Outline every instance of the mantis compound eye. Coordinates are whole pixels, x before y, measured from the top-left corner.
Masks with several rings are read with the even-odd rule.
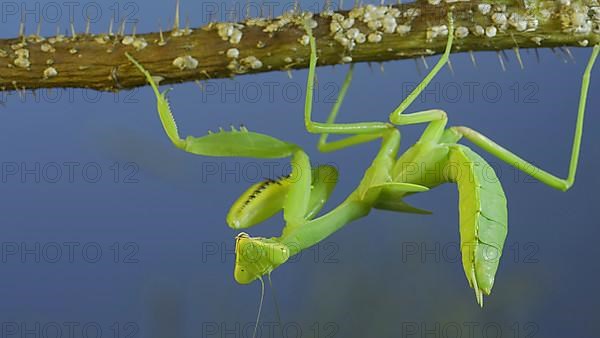
[[[237,282],[241,284],[248,284],[265,274],[269,273],[288,260],[290,256],[290,252],[289,248],[273,239],[258,237],[251,237],[245,233],[240,233],[236,238],[236,261],[234,271],[234,277]]]

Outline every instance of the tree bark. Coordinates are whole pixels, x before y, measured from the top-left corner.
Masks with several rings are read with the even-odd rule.
[[[145,85],[145,79],[130,63],[124,55],[128,51],[154,75],[163,77],[163,84],[228,77],[272,71],[308,68],[309,46],[303,43],[304,28],[291,16],[293,22],[284,26],[281,18],[240,22],[236,29],[242,33],[241,41],[220,37],[217,23],[190,30],[178,29],[161,34],[153,33],[124,36],[103,34],[45,38],[32,36],[0,40],[0,91],[47,88],[88,88],[104,91],[117,91]],[[599,28],[600,12],[588,2],[521,0],[496,1],[488,13],[487,6],[474,2],[442,2],[436,5],[422,2],[392,6],[402,13],[397,23],[409,22],[410,32],[402,34],[398,32],[381,34],[381,41],[376,42],[377,37],[358,44],[351,50],[342,45],[331,31],[332,13],[313,15],[317,25],[314,31],[319,51],[319,66],[361,62],[379,62],[433,55],[443,52],[447,37],[443,32],[443,25],[448,25],[446,13],[451,10],[454,18],[455,38],[452,53],[508,50],[516,48],[579,47],[592,46],[600,42]],[[358,17],[353,26],[367,37],[369,33],[378,34]],[[279,23],[281,27],[272,32],[266,32],[266,25]],[[406,20],[406,13],[420,13],[411,20]],[[349,11],[338,11],[345,19],[349,16]],[[228,35],[227,28],[222,28],[222,34]],[[527,18],[524,24],[519,18]]]

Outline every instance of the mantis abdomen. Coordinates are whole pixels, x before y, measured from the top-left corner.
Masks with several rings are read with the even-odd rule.
[[[507,232],[507,204],[503,189],[492,167],[482,158],[467,147],[456,143],[439,145],[417,144],[400,157],[394,167],[394,177],[395,181],[422,185],[431,188],[441,184],[451,182],[457,184],[459,193],[460,232],[462,262],[465,273],[471,287],[475,290],[477,301],[482,304],[483,294],[489,295],[493,286],[495,277]],[[374,208],[413,213],[429,213],[425,210],[415,208],[402,200],[411,192],[397,192],[387,188],[380,195]]]
[[[449,159],[446,169],[450,181],[457,183],[459,194],[460,238],[463,267],[470,286],[474,289],[478,301],[482,306],[483,294],[489,295],[493,286],[495,277],[507,232],[507,209],[506,200],[503,189],[492,167],[480,156],[465,146],[453,144],[450,148]]]

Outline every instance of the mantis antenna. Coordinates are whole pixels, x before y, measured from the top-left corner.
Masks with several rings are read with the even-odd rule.
[[[284,337],[283,328],[281,319],[279,306],[275,289],[273,286],[270,272],[267,276],[268,278],[269,285],[272,291],[272,295],[275,307],[277,319],[279,325],[281,336]]]
[[[261,284],[261,295],[258,310],[255,326],[253,334],[253,336],[251,337],[255,338],[257,333],[259,321],[260,319],[262,308],[264,297],[265,289],[265,285],[263,279],[259,275],[258,279],[260,280]]]

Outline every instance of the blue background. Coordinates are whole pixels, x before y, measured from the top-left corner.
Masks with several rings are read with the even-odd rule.
[[[2,336],[17,337],[29,330],[31,337],[69,336],[69,326],[74,328],[72,337],[94,337],[99,327],[102,337],[250,337],[261,291],[258,282],[244,287],[232,280],[234,232],[223,221],[231,203],[252,183],[285,173],[285,161],[273,162],[199,157],[176,150],[166,138],[156,116],[153,96],[148,87],[117,94],[72,90],[3,95],[0,110],[1,206],[0,317]],[[594,94],[599,88],[598,68],[592,78],[579,170],[574,188],[563,194],[531,179],[476,149],[497,168],[509,201],[509,233],[492,295],[480,310],[466,280],[457,254],[458,214],[456,188],[450,184],[410,199],[415,205],[435,211],[430,217],[378,211],[348,226],[272,274],[287,337],[565,337],[591,337],[598,333],[599,228],[597,218],[599,155],[600,98]],[[495,53],[477,53],[479,67],[474,69],[467,54],[453,55],[454,76],[445,68],[433,83],[431,92],[414,103],[409,111],[441,107],[449,113],[451,125],[469,125],[551,172],[566,177],[582,72],[590,50],[574,49],[575,64],[563,62],[563,54],[540,49],[541,63],[537,63],[533,52],[522,51],[526,69],[520,70],[513,53],[503,73]],[[327,208],[335,206],[353,189],[378,148],[377,142],[325,155],[316,151],[317,136],[306,134],[302,120],[306,70],[291,73],[277,72],[204,83],[204,92],[194,83],[178,85],[170,95],[182,135],[202,135],[209,129],[239,124],[302,145],[315,163],[334,163],[341,172],[341,179]],[[421,79],[412,60],[379,64],[357,66],[355,79],[341,113],[340,121],[383,121],[407,93],[406,86]],[[158,20],[165,26],[172,20],[172,2],[95,3],[104,11],[91,31],[105,31],[116,9],[121,16],[139,20],[138,32],[156,31]],[[331,106],[347,67],[319,68],[315,118],[323,121]],[[39,16],[27,15],[27,32],[34,31],[38,19],[45,34],[52,34],[57,26],[48,4],[59,5],[61,30],[68,26],[69,16],[65,2],[26,2]],[[194,27],[207,22],[207,2],[183,1],[182,11]],[[262,337],[271,337],[276,315],[268,287],[261,324]],[[16,36],[20,14],[7,13],[4,1],[0,36]],[[275,236],[283,226],[280,215],[249,232],[254,235]],[[417,138],[423,127],[403,127],[403,150]],[[74,10],[76,26],[80,32],[85,25],[82,1]],[[222,7],[212,18],[225,19],[225,8],[235,8],[232,2],[214,3]],[[317,4],[308,2],[304,7],[314,9]]]

